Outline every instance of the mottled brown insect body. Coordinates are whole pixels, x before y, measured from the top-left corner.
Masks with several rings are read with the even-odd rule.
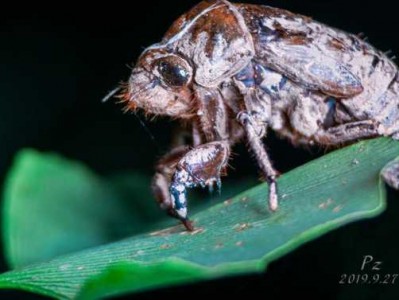
[[[264,148],[261,140],[270,128],[295,144],[339,145],[360,139],[381,136],[399,137],[399,102],[398,69],[390,59],[357,36],[332,28],[306,17],[283,10],[266,6],[243,4],[235,4],[222,0],[211,0],[202,2],[176,20],[160,43],[147,48],[140,57],[133,71],[123,96],[129,109],[141,108],[148,114],[167,115],[191,124],[193,143],[176,148],[159,162],[153,184],[153,188],[161,207],[182,221],[189,230],[193,228],[187,217],[186,187],[220,185],[220,176],[227,164],[231,146],[245,138],[256,157],[261,170],[269,184],[269,205],[271,210],[277,209],[277,189],[275,181],[277,175]]]

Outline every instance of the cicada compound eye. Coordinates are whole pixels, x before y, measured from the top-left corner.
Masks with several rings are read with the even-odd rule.
[[[159,59],[157,65],[158,63],[158,71],[160,75],[163,82],[170,87],[182,87],[186,86],[190,83],[192,75],[192,70],[190,65],[186,61],[179,57],[175,55],[170,55]]]

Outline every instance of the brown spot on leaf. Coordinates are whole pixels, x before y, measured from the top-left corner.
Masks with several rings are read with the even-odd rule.
[[[320,209],[324,209],[328,208],[331,204],[333,204],[334,201],[330,198],[329,198],[324,202],[320,203],[319,206]]]
[[[236,224],[234,227],[235,231],[239,232],[242,231],[246,230],[252,227],[250,223],[242,223],[240,224]]]
[[[196,228],[192,231],[185,231],[180,233],[181,235],[185,235],[189,234],[190,235],[194,235],[202,233],[205,231],[204,228],[200,227],[198,228]]]
[[[176,233],[181,232],[182,229],[183,228],[179,225],[171,227],[161,230],[152,232],[148,235],[153,236],[168,236],[168,235]]]
[[[224,205],[228,206],[232,204],[232,199],[229,199],[224,201]]]
[[[339,206],[334,207],[333,212],[336,213],[337,213],[341,211],[343,207],[342,205],[337,205]]]

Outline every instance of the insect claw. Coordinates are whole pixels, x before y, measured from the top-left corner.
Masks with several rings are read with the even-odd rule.
[[[278,199],[276,182],[274,181],[269,184],[269,200],[268,198],[269,209],[274,212],[275,211],[278,209]]]
[[[184,225],[187,230],[191,232],[194,231],[194,227],[192,221],[190,221],[187,217],[186,219],[182,219],[181,221],[183,225]]]
[[[175,209],[171,208],[167,210],[168,215],[177,219],[181,222],[188,231],[194,231],[194,227],[192,223],[192,221],[190,221],[188,217],[184,218],[180,217]]]

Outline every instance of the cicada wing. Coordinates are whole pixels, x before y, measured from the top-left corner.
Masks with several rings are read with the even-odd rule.
[[[255,58],[259,64],[266,66],[311,89],[320,90],[330,95],[344,98],[353,96],[362,92],[363,88],[359,79],[351,66],[352,55],[360,55],[362,50],[354,47],[353,43],[361,43],[361,40],[353,40],[355,37],[317,22],[307,17],[284,10],[266,6],[242,4],[235,4],[238,10],[244,18],[248,29],[251,33],[255,49]]]
[[[266,65],[279,72],[285,75],[291,79],[311,89],[320,90],[329,95],[344,98],[350,97],[358,94],[363,91],[362,85],[358,78],[348,70],[348,68],[337,60],[328,56],[311,42],[297,45],[293,44],[289,44],[285,39],[280,41],[270,42],[267,46],[267,55],[264,56]]]

